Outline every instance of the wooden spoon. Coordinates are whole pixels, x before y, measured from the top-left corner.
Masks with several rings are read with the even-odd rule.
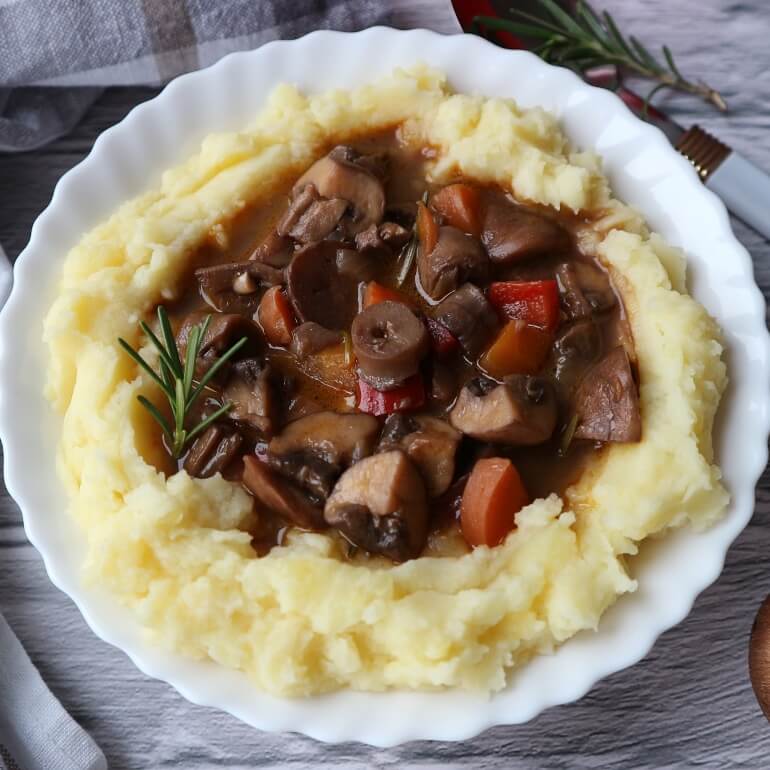
[[[751,632],[749,650],[749,674],[756,697],[767,719],[770,720],[770,594],[762,604],[756,616]]]

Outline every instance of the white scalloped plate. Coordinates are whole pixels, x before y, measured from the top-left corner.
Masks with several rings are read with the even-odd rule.
[[[476,37],[374,28],[358,33],[316,32],[293,42],[272,42],[255,51],[229,55],[211,68],[176,79],[156,98],[135,108],[123,121],[100,136],[88,157],[59,181],[51,203],[34,224],[30,242],[15,265],[15,286],[0,319],[0,433],[5,451],[5,483],[22,510],[27,536],[42,555],[51,580],[74,600],[95,634],[126,652],[141,670],[172,685],[190,701],[223,709],[261,730],[300,732],[324,741],[356,740],[383,747],[414,739],[462,740],[494,725],[526,722],[547,707],[579,699],[602,677],[640,661],[661,633],[685,618],[698,594],[718,577],[729,545],[748,522],[753,510],[755,484],[767,461],[769,353],[764,301],[754,282],[750,257],[732,234],[724,205],[700,183],[691,166],[671,148],[660,132],[636,119],[613,94],[587,86],[568,70],[547,66],[532,54],[502,50]],[[703,534],[682,530],[646,546],[634,566],[640,590],[621,599],[602,619],[598,633],[581,633],[550,656],[539,657],[513,675],[507,688],[490,698],[461,692],[340,693],[300,700],[284,700],[256,692],[243,674],[211,664],[190,661],[148,645],[131,615],[100,592],[82,585],[78,574],[83,550],[77,530],[64,513],[64,493],[55,473],[55,441],[60,425],[39,390],[45,368],[40,329],[63,257],[82,235],[120,204],[158,182],[162,170],[183,160],[209,132],[242,127],[257,113],[274,84],[289,81],[308,91],[355,86],[421,60],[446,71],[455,90],[515,98],[522,106],[540,105],[556,113],[573,144],[600,152],[617,196],[643,211],[653,228],[690,255],[690,289],[718,320],[725,333],[731,385],[720,412],[716,448],[733,501],[724,520]]]

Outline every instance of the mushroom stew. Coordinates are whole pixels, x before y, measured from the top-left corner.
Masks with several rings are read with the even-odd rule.
[[[418,556],[462,554],[472,547],[498,545],[515,526],[515,513],[532,499],[563,491],[578,479],[587,461],[612,442],[638,442],[642,436],[634,346],[620,297],[605,267],[578,246],[579,217],[519,202],[502,189],[459,178],[441,186],[427,180],[433,150],[407,147],[393,130],[333,148],[296,179],[288,181],[269,204],[245,209],[226,231],[221,229],[193,256],[191,274],[169,310],[181,352],[193,324],[212,314],[195,366],[196,378],[212,367],[223,350],[245,336],[237,355],[216,371],[198,408],[200,418],[227,407],[189,447],[177,466],[201,479],[218,473],[243,486],[255,499],[253,542],[258,555],[270,551],[291,527],[322,532],[339,539],[348,558],[380,556],[398,563]]]

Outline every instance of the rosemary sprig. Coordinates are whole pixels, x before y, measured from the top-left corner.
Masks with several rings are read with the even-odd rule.
[[[117,339],[120,345],[160,388],[169,402],[172,418],[171,424],[156,406],[141,394],[136,398],[161,427],[172,455],[177,459],[182,455],[187,444],[231,408],[231,403],[226,403],[191,429],[186,426],[191,408],[212,379],[222,367],[246,342],[246,336],[235,343],[196,381],[195,374],[196,361],[211,321],[210,315],[190,330],[187,342],[186,354],[182,360],[165,307],[159,306],[157,311],[160,340],[145,321],[140,321],[140,328],[158,351],[160,372],[156,372],[144,358],[123,338]]]
[[[559,450],[559,455],[564,456],[567,454],[574,437],[575,432],[578,424],[578,415],[574,412],[569,421],[565,427],[562,433]]]
[[[417,254],[418,244],[418,236],[414,230],[408,242],[403,248],[400,258],[400,268],[396,278],[396,282],[399,287],[403,285],[409,274]]]
[[[718,91],[701,81],[695,82],[686,79],[677,67],[670,49],[664,44],[661,49],[663,61],[654,55],[634,36],[626,36],[621,32],[611,14],[605,11],[598,15],[585,0],[578,0],[573,16],[552,0],[538,0],[544,11],[543,18],[514,8],[509,9],[510,19],[481,16],[474,17],[471,31],[482,35],[485,29],[491,32],[502,31],[541,42],[532,50],[546,61],[571,68],[582,75],[594,67],[613,65],[620,69],[658,82],[645,99],[645,111],[652,96],[661,89],[667,88],[698,95],[721,111],[727,111],[726,102]]]
[[[400,268],[396,278],[396,282],[399,287],[403,285],[409,274],[416,258],[419,244],[419,235],[417,231],[417,219],[415,219],[409,240],[403,248],[399,257]],[[422,205],[427,205],[429,197],[427,189],[421,198]]]

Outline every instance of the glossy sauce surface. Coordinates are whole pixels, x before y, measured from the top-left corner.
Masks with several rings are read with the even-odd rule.
[[[177,329],[190,311],[211,311],[198,290],[193,271],[198,267],[245,260],[272,230],[286,208],[288,197],[295,179],[287,179],[278,183],[270,200],[245,208],[230,222],[217,229],[198,251],[191,255],[188,278],[181,285],[179,296],[167,309]],[[532,498],[544,497],[553,492],[560,494],[579,479],[586,462],[603,450],[600,446],[588,441],[569,441],[564,429],[558,429],[549,441],[536,446],[518,447],[495,447],[495,455],[509,457],[517,467]],[[356,412],[356,395],[353,387],[330,387],[320,373],[298,363],[296,358],[283,348],[267,348],[263,352],[282,377],[284,398],[282,419],[287,422],[314,411],[329,410],[340,412]],[[387,153],[390,163],[386,192],[388,207],[415,207],[415,202],[445,185],[433,185],[425,179],[432,154],[430,149],[405,148],[400,142],[397,131],[388,131],[349,143],[360,153]],[[457,519],[462,484],[456,482],[448,493],[430,503],[432,517],[425,555],[453,555],[469,550],[459,534]],[[514,280],[527,281],[554,278],[557,267],[566,260],[586,261],[603,270],[597,261],[582,254],[573,246],[572,251],[525,261],[506,268],[493,268],[492,281]],[[420,313],[428,314],[436,303],[417,284],[414,265],[403,284],[397,280],[401,265],[398,258],[382,261],[375,279],[384,285],[402,292]],[[260,555],[285,537],[286,524],[278,518],[261,516],[254,543]],[[456,479],[468,473],[476,459],[489,450],[464,437],[458,453]],[[478,362],[459,355],[444,364],[459,385],[479,375]],[[604,340],[617,337],[617,325],[625,323],[619,295],[615,308],[605,314],[598,325]],[[562,215],[540,206],[526,207],[555,221],[572,233],[583,222],[575,215]],[[561,423],[567,423],[568,395],[557,389]],[[256,435],[249,435],[247,452],[265,452],[265,442]],[[436,406],[428,402],[420,412],[446,417],[448,405]],[[225,476],[234,480],[240,478],[241,464],[238,460],[226,469]],[[485,200],[508,195],[497,188],[483,188],[481,194]],[[348,557],[356,559],[369,558],[354,549],[348,549]],[[552,372],[556,363],[552,354],[544,370]],[[218,403],[214,394],[211,409]]]

